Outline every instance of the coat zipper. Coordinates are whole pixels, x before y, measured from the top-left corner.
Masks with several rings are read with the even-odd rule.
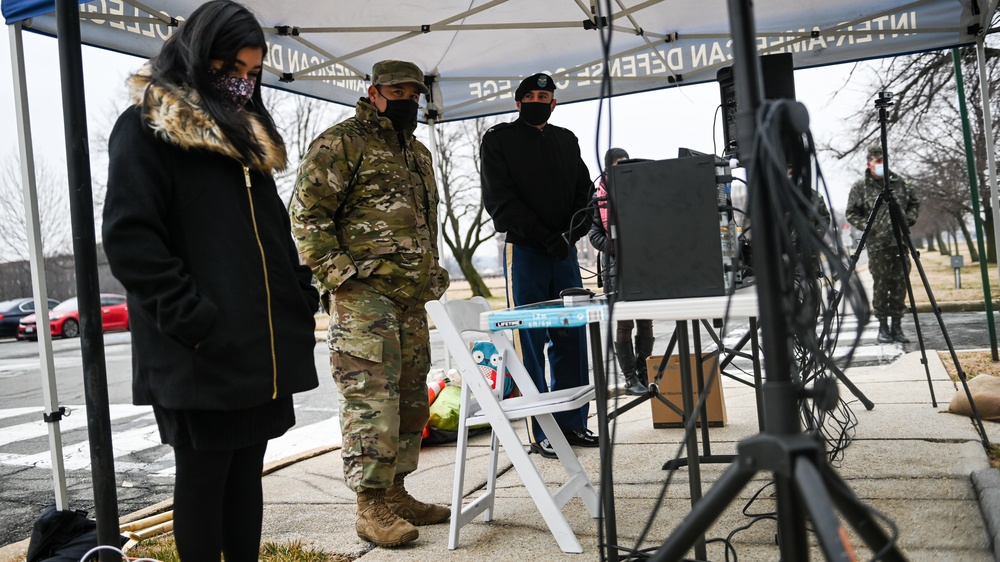
[[[252,186],[248,167],[243,164],[243,170],[248,196],[252,221],[257,242],[261,255],[265,286],[271,353],[272,359],[273,381],[273,390],[272,399],[276,399],[278,395],[277,370],[273,322],[271,304],[271,298],[265,252],[260,237],[259,231],[256,220],[251,188]]]

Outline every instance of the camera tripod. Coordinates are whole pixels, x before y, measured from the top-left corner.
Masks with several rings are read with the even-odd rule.
[[[757,154],[744,158],[759,149],[757,141],[776,131],[757,131],[757,112],[761,104],[761,91],[756,53],[755,28],[750,0],[727,0],[738,98],[741,106],[737,114],[741,159],[746,162],[752,222],[757,230],[756,248],[759,310],[763,336],[766,379],[762,389],[766,408],[764,432],[738,443],[736,459],[650,559],[660,562],[681,560],[719,516],[759,471],[774,473],[778,534],[781,561],[804,561],[809,559],[809,541],[805,519],[811,520],[823,555],[829,560],[854,560],[854,554],[846,533],[835,512],[836,507],[872,551],[882,553],[882,559],[895,562],[906,560],[898,547],[877,522],[873,510],[864,505],[828,463],[823,444],[817,435],[803,432],[797,409],[804,392],[793,378],[789,313],[783,303],[783,285],[787,285],[787,269],[783,264],[781,226],[774,213],[783,196],[775,186],[768,185]],[[803,109],[785,124],[795,133],[787,138],[799,138],[808,133],[808,117]],[[696,549],[696,555],[704,555],[704,547]]]
[[[922,362],[925,368],[932,404],[937,407],[925,346],[915,304],[913,288],[909,278],[909,260],[908,255],[913,257],[913,264],[916,268],[947,347],[971,407],[973,418],[984,445],[987,449],[990,444],[979,413],[967,384],[967,378],[961,366],[931,288],[910,233],[908,222],[892,187],[893,183],[889,165],[889,155],[887,137],[887,108],[893,105],[891,92],[882,91],[878,95],[875,105],[879,112],[881,147],[883,155],[883,168],[882,188],[872,207],[868,220],[855,252],[851,257],[849,270],[852,274],[883,204],[887,205],[894,240],[901,273],[904,279]],[[833,308],[837,308],[835,299]]]

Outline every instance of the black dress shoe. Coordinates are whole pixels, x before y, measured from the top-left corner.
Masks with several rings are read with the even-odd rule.
[[[588,429],[580,429],[564,432],[564,435],[570,444],[583,447],[598,447],[599,443],[598,436],[596,435]]]
[[[537,443],[531,443],[529,450],[530,452],[539,454],[546,458],[557,458],[557,454],[547,438]]]

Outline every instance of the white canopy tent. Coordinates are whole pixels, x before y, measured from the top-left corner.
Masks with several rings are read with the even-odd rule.
[[[433,123],[478,117],[510,111],[513,92],[522,77],[542,70],[551,73],[558,83],[560,104],[600,98],[600,78],[607,70],[616,95],[715,80],[717,70],[732,63],[726,0],[613,0],[611,18],[599,18],[598,0],[427,0],[422,2],[330,0],[326,2],[243,0],[259,17],[269,41],[264,84],[350,106],[366,90],[369,70],[378,59],[406,59],[423,68],[432,89],[422,117],[433,127]],[[791,53],[797,69],[977,43],[983,67],[983,39],[1000,0],[797,0],[759,0],[754,4],[758,54]],[[141,56],[153,56],[177,25],[202,2],[195,0],[97,0],[79,3],[82,43]],[[20,31],[24,29],[55,36],[58,28],[54,0],[2,0],[2,12],[10,28],[26,206],[32,228],[32,270],[35,295],[45,296],[33,173]],[[48,334],[40,336],[47,413],[58,412]],[[58,509],[66,509],[57,419],[50,426]],[[613,33],[606,69],[597,29],[610,23]],[[1000,241],[1000,213],[994,176],[990,173],[995,223]],[[989,170],[996,170],[993,146],[989,146]],[[74,216],[73,221],[93,221],[91,216]],[[44,325],[46,312],[42,306],[39,322]]]
[[[397,57],[417,63],[434,83],[429,115],[439,122],[509,112],[513,90],[522,77],[538,71],[549,71],[557,80],[560,103],[598,98],[604,58],[596,29],[608,20],[597,21],[597,0],[448,0],[404,3],[382,0],[317,2],[302,0],[267,2],[250,0],[245,2],[260,18],[270,46],[265,59],[267,85],[351,106],[364,91],[373,62]],[[759,53],[792,53],[797,69],[972,43],[989,24],[987,0],[894,0],[886,1],[762,0],[755,3]],[[609,67],[617,95],[714,80],[718,69],[732,64],[725,0],[690,2],[675,0],[615,1],[611,20],[614,32]],[[174,26],[202,2],[195,0],[97,0],[80,4],[83,43],[147,57],[155,54]],[[26,29],[54,36],[56,27],[52,1],[4,0],[2,10],[8,24],[21,21]]]

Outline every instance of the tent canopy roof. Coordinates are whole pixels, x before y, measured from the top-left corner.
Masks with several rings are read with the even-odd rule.
[[[513,92],[521,78],[543,70],[555,76],[559,103],[599,98],[604,55],[596,26],[606,24],[592,15],[597,0],[440,0],[420,2],[335,0],[320,3],[307,0],[244,0],[264,26],[269,46],[265,59],[267,85],[347,105],[364,95],[373,63],[385,59],[413,60],[433,82],[429,108],[440,122],[513,111]],[[972,43],[989,22],[997,0],[837,0],[757,0],[754,8],[760,54],[790,52],[797,69]],[[728,14],[725,0],[614,1],[609,69],[617,95],[714,80],[718,69],[731,64]],[[167,36],[200,4],[202,0],[98,0],[81,4],[83,43],[146,57],[154,55]],[[50,0],[1,0],[7,24],[22,20],[26,29],[48,34],[55,34],[54,3]]]

